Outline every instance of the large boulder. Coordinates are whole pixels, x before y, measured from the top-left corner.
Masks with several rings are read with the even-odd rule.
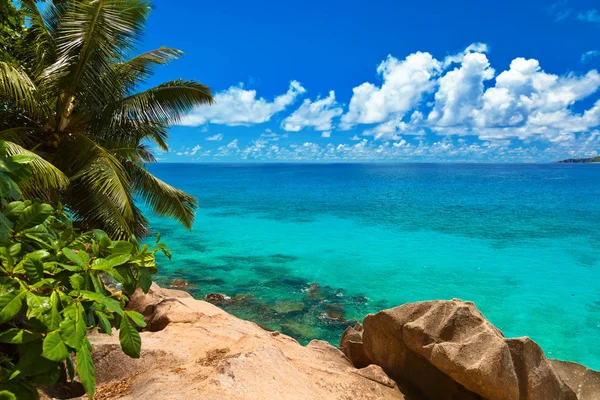
[[[564,381],[538,345],[528,338],[506,339],[501,332],[486,320],[473,303],[457,300],[411,303],[367,316],[363,323],[362,341],[364,354],[371,362],[380,366],[402,386],[410,387],[429,399],[475,400],[483,398],[491,400],[577,400],[576,394]],[[358,359],[360,366],[365,362],[362,354]],[[354,333],[353,340],[347,339],[348,343],[357,341]]]
[[[549,360],[555,370],[567,385],[576,393],[579,400],[600,400],[600,372],[594,371],[582,365],[576,363],[556,360]]]
[[[90,337],[97,374],[97,398],[130,400],[147,399],[175,400],[184,399],[224,399],[237,400],[280,399],[301,400],[358,399],[373,400],[380,399],[403,400],[404,396],[397,386],[379,366],[373,365],[363,369],[356,369],[338,349],[325,342],[315,340],[304,347],[293,339],[278,332],[269,332],[250,322],[239,319],[207,302],[195,300],[188,296],[170,297],[167,293],[182,294],[153,287],[148,299],[132,297],[133,305],[147,312],[150,330],[141,332],[142,351],[140,359],[132,359],[122,353],[117,336],[95,334]]]

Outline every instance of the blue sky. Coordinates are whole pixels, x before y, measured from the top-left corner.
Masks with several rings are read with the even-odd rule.
[[[158,70],[151,83],[177,78],[196,79],[213,88],[217,104],[193,111],[171,130],[171,152],[158,154],[159,161],[180,162],[250,161],[458,161],[495,162],[543,162],[569,157],[595,156],[600,148],[600,57],[600,4],[596,1],[526,2],[509,0],[494,2],[468,1],[441,2],[375,1],[239,1],[199,2],[191,0],[155,0],[141,51],[161,46],[177,47],[185,52],[184,58]]]

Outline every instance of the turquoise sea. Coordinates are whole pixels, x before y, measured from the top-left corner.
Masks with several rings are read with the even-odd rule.
[[[190,281],[190,291],[199,298],[215,291],[233,297],[220,305],[230,312],[292,336],[304,344],[315,337],[337,344],[344,328],[372,312],[413,301],[457,298],[474,301],[485,316],[508,336],[530,336],[541,345],[549,357],[576,361],[600,370],[600,165],[588,165],[352,164],[150,164],[149,170],[169,183],[198,197],[201,206],[191,232],[171,221],[150,215],[151,226],[172,249],[173,259],[159,258],[159,283],[167,285],[176,277]]]

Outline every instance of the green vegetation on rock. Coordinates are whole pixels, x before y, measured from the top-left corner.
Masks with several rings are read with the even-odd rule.
[[[157,272],[154,256],[158,250],[170,257],[167,247],[157,239],[156,245],[151,249],[146,245],[140,246],[134,236],[127,240],[112,240],[101,230],[80,233],[73,225],[70,215],[60,205],[55,208],[38,200],[23,200],[19,184],[32,178],[31,165],[36,159],[30,155],[7,155],[5,142],[0,142],[0,399],[38,399],[37,388],[52,385],[60,381],[79,379],[89,396],[93,397],[95,386],[94,366],[87,334],[94,330],[110,335],[117,328],[123,352],[131,357],[140,357],[141,340],[137,328],[145,325],[143,316],[137,312],[123,310],[128,298],[140,286],[146,293],[152,283],[151,275]]]

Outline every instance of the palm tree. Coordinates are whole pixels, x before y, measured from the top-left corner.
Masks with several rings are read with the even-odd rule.
[[[143,200],[158,214],[174,218],[189,228],[192,224],[197,203],[196,199],[156,178],[145,169],[144,164],[155,161],[151,146],[167,151],[168,127],[193,107],[211,104],[213,99],[210,89],[197,81],[173,80],[145,90],[139,90],[155,67],[179,58],[182,54],[179,50],[164,47],[130,58],[138,42],[150,10],[149,0],[61,0],[47,1],[44,7],[38,8],[35,0],[21,0],[21,8],[29,23],[12,58],[19,62],[0,61],[0,139],[7,141],[7,149],[10,154],[27,153],[36,155],[33,180],[23,189],[25,195],[65,205],[82,228],[101,228],[114,237],[147,234],[147,221],[136,206],[134,199]]]

